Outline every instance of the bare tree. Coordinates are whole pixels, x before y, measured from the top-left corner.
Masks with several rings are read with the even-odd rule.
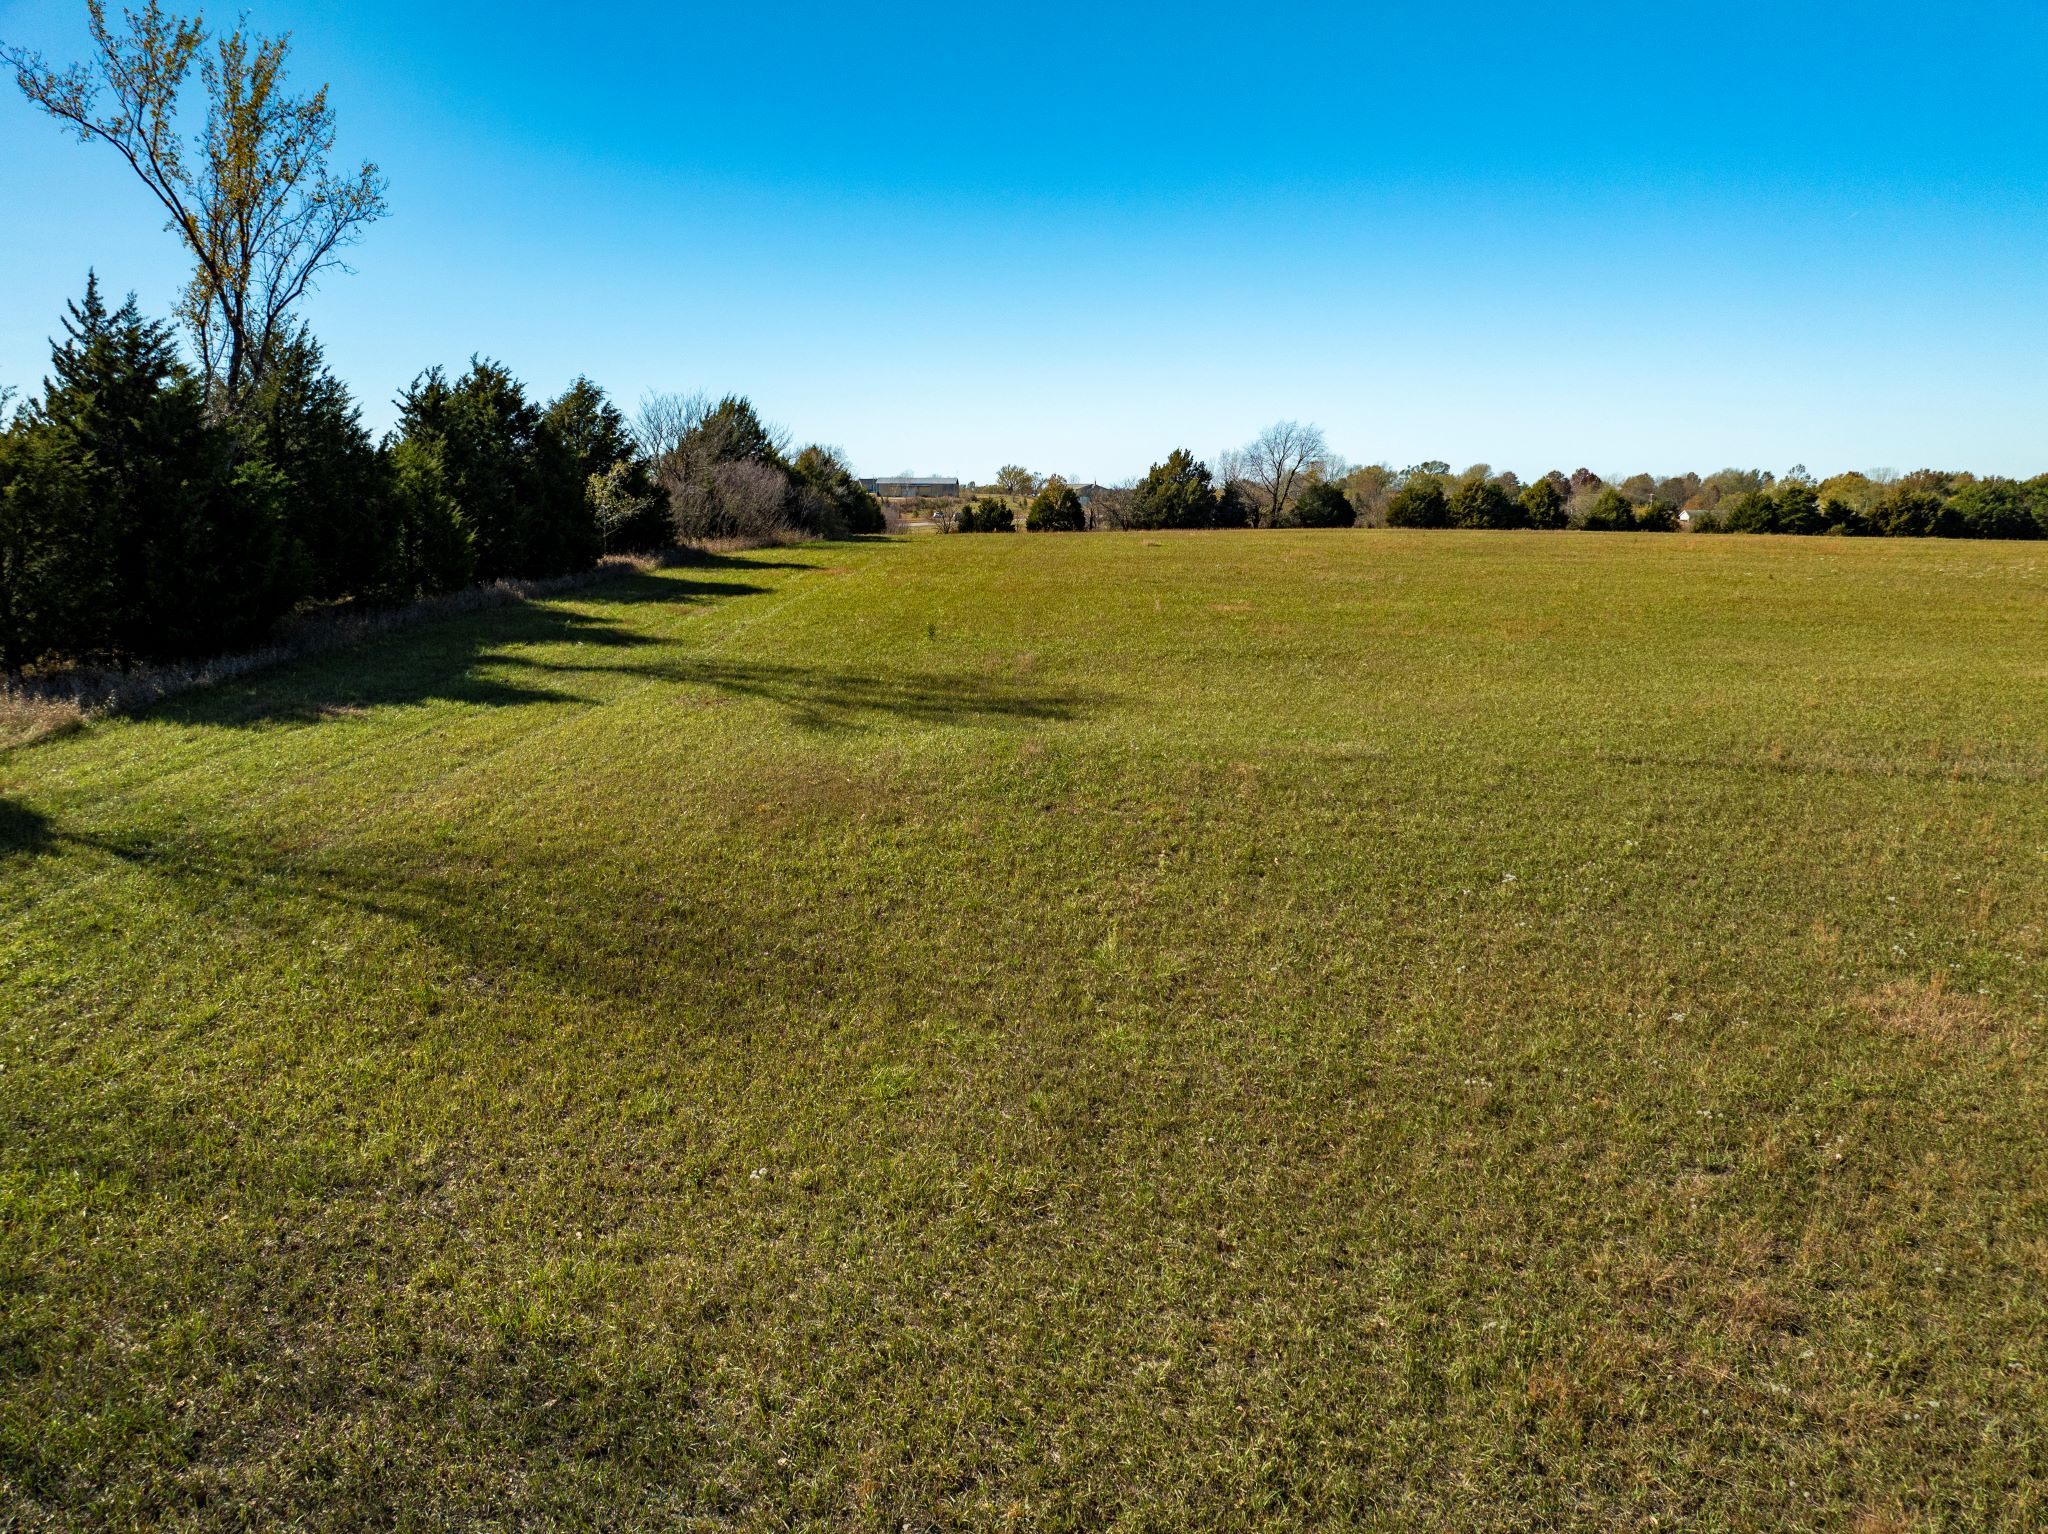
[[[192,333],[214,404],[229,413],[239,409],[293,332],[292,311],[323,271],[346,268],[339,254],[386,210],[384,179],[371,162],[340,179],[328,171],[336,131],[324,84],[309,96],[292,96],[283,89],[289,34],[267,39],[237,28],[214,40],[213,54],[199,66],[207,104],[203,133],[188,147],[178,132],[179,102],[192,65],[209,40],[201,18],[168,13],[154,0],[141,12],[124,11],[125,34],[110,29],[103,0],[87,0],[96,58],[58,72],[36,52],[0,47],[24,95],[83,141],[102,140],[118,151],[169,214],[169,225],[192,255],[196,266],[178,311]],[[101,112],[102,93],[112,96],[110,110]]]
[[[1093,487],[1085,509],[1091,526],[1122,530],[1129,525],[1138,482],[1135,478],[1128,478],[1113,485],[1098,485]]]
[[[644,396],[632,428],[635,440],[643,456],[658,468],[663,461],[684,450],[711,411],[713,403],[707,393],[651,393]]]
[[[1260,519],[1263,526],[1277,526],[1305,472],[1326,457],[1328,449],[1319,428],[1285,420],[1269,427],[1244,449],[1241,458],[1234,465],[1236,475],[1255,488],[1264,504]]]

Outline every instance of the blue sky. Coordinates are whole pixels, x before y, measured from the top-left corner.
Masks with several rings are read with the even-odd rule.
[[[2048,13],[2040,4],[1532,6],[1522,4],[959,7],[403,5],[251,3],[255,26],[294,32],[297,80],[331,82],[345,154],[376,159],[391,179],[391,210],[307,312],[375,426],[419,367],[495,354],[545,394],[585,371],[629,405],[648,389],[738,390],[799,436],[843,444],[861,469],[989,475],[1006,460],[1107,480],[1138,472],[1179,444],[1210,456],[1279,417],[1316,421],[1353,461],[1482,460],[1519,470],[1946,466],[2025,475],[2048,469]],[[162,313],[180,285],[183,262],[143,191],[105,148],[79,147],[13,95],[0,100],[0,381],[30,386],[43,374],[49,332],[89,266]],[[79,0],[0,0],[0,38],[76,58],[86,43]]]

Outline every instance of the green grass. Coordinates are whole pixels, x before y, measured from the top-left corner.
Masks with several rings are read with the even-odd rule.
[[[734,556],[540,604],[476,613],[0,757],[0,1527],[1214,1528],[2038,1530],[2048,1516],[2048,550],[2018,544],[1501,534],[1263,533],[918,539]]]

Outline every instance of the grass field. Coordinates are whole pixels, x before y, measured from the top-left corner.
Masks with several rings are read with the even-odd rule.
[[[789,1528],[2042,1529],[2048,1509],[2048,549],[1928,541],[1348,532],[919,539],[731,555],[557,601],[476,613],[0,756],[0,1528]]]

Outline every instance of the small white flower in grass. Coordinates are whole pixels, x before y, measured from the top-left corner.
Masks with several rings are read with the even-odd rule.
[[[768,1169],[764,1168],[757,1168],[750,1173],[750,1181],[760,1181],[766,1178],[768,1174]]]

